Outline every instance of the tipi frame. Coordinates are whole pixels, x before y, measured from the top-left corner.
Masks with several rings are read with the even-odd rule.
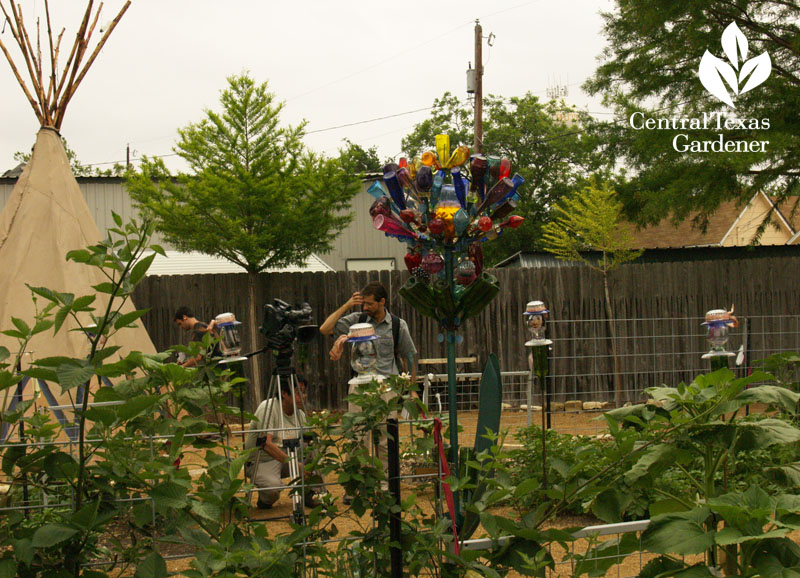
[[[84,60],[89,51],[92,37],[98,24],[103,5],[102,1],[94,11],[94,0],[89,0],[74,43],[64,66],[59,71],[59,59],[62,40],[65,32],[63,27],[55,42],[50,20],[49,0],[44,0],[49,57],[49,71],[43,66],[47,57],[42,55],[40,21],[36,21],[36,41],[34,46],[24,20],[20,2],[10,0],[7,8],[4,0],[0,0],[0,8],[11,33],[22,55],[22,59],[29,78],[30,86],[26,82],[8,48],[0,35],[0,47],[42,126],[59,131],[68,105],[78,87],[114,29],[130,5],[132,0],[126,2],[117,15],[105,29],[99,29],[102,35],[88,58]]]

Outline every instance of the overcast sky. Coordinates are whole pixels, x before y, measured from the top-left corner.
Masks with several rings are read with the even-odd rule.
[[[377,146],[382,158],[401,154],[401,139],[429,114],[428,107],[447,90],[466,99],[466,68],[474,53],[474,21],[480,19],[484,36],[494,35],[491,48],[484,43],[484,92],[507,97],[521,95],[529,91],[544,98],[549,85],[569,84],[568,102],[591,111],[602,111],[597,98],[590,99],[579,87],[594,70],[604,45],[599,11],[613,8],[609,0],[537,0],[368,2],[355,0],[286,2],[245,0],[134,0],[69,105],[61,132],[84,165],[124,161],[128,143],[136,155],[171,155],[177,129],[202,119],[204,108],[219,109],[218,98],[228,76],[247,71],[259,82],[267,81],[279,100],[285,101],[283,123],[308,121],[306,143],[315,151],[335,155],[345,137],[365,147]],[[31,149],[38,126],[35,115],[4,59],[0,58],[0,172],[15,165],[13,153]],[[67,28],[63,43],[71,45],[86,4],[86,0],[51,0],[52,27]],[[44,0],[21,0],[28,30],[44,11]],[[106,0],[101,22],[110,21],[122,5],[122,0]],[[175,156],[164,158],[172,169],[183,168]],[[6,28],[0,37],[12,49],[13,38]],[[362,122],[397,114],[391,119]],[[327,129],[353,123],[363,123],[331,130]]]

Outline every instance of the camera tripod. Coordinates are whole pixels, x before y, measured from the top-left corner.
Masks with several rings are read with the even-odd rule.
[[[301,422],[295,396],[299,386],[295,369],[291,365],[289,358],[279,355],[268,387],[265,399],[267,403],[266,410],[259,424],[260,433],[257,443],[258,449],[252,471],[252,478],[255,479],[261,460],[267,433],[279,433],[282,443],[282,449],[286,453],[290,482],[290,494],[292,501],[292,520],[300,526],[305,522],[304,500],[305,494],[310,491],[301,475],[305,447],[303,443],[305,439],[304,426]],[[294,424],[286,424],[287,420],[282,407],[282,391],[288,391],[294,405]],[[281,405],[278,411],[279,424],[270,423],[275,402]],[[283,436],[293,431],[296,437],[287,439]],[[248,492],[248,503],[250,497]]]

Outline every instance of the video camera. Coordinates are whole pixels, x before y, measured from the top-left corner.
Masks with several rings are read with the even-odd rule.
[[[312,324],[312,309],[308,303],[296,304],[294,309],[286,302],[276,298],[272,304],[265,304],[263,320],[260,331],[266,338],[267,347],[278,352],[278,356],[291,356],[293,343],[296,339],[300,343],[309,343],[318,334],[318,326]]]

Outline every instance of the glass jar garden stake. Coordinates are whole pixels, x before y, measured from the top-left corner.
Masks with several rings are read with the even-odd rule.
[[[530,369],[530,374],[527,398],[528,408],[528,423],[532,422],[533,376],[535,375],[541,390],[542,444],[543,486],[547,488],[546,470],[546,430],[551,428],[550,396],[548,395],[547,378],[549,371],[549,351],[552,341],[546,338],[546,328],[549,311],[542,301],[531,301],[527,304],[524,314],[527,328],[531,334],[531,339],[524,344],[530,349],[529,359]]]
[[[351,326],[348,333],[347,343],[351,343],[351,367],[357,375],[348,382],[350,385],[370,383],[374,378],[381,382],[382,376],[378,375],[376,370],[377,356],[377,350],[375,346],[374,341],[378,339],[373,326],[369,323],[356,323]]]
[[[702,356],[702,359],[709,359],[711,363],[711,367],[712,371],[728,366],[728,358],[735,356],[735,353],[727,351],[725,348],[729,338],[729,330],[738,326],[738,321],[733,314],[733,305],[730,311],[723,309],[717,309],[708,311],[705,316],[705,321],[702,325],[706,325],[707,331],[706,338],[711,346],[710,350]]]

